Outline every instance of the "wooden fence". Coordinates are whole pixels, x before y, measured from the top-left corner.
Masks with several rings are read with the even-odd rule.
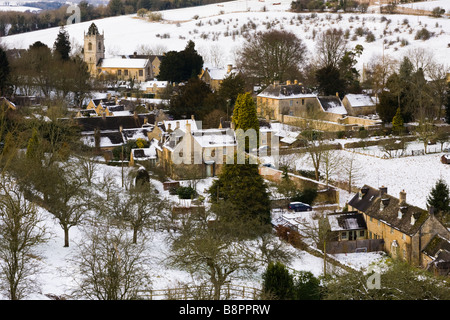
[[[362,239],[360,240],[336,241],[328,242],[326,249],[328,254],[349,253],[354,253],[359,251],[364,252],[369,252],[384,251],[384,239]]]
[[[207,286],[186,286],[178,288],[173,288],[153,290],[141,294],[141,299],[158,300],[212,300],[214,295],[214,290],[212,286]],[[262,291],[261,289],[238,285],[227,284],[221,288],[221,300],[257,300],[261,297]]]

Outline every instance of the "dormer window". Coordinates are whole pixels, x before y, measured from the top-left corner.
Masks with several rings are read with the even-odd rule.
[[[398,212],[398,219],[402,219],[403,215],[402,211],[400,209]]]

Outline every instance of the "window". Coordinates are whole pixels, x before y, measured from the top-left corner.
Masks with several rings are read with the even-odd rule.
[[[223,155],[226,155],[227,153],[227,147],[224,147],[223,150]]]
[[[102,47],[101,42],[98,42],[98,48],[100,51]]]
[[[365,231],[364,230],[360,230],[359,232],[359,236],[362,237],[366,236],[365,235]]]
[[[142,77],[143,75],[143,70],[139,70],[139,76]]]
[[[128,70],[124,70],[124,75],[127,76],[128,76]]]
[[[122,72],[122,70],[118,70],[117,73],[118,76],[121,76]]]
[[[88,44],[88,50],[91,51],[92,49],[92,44],[90,41]]]
[[[390,233],[393,234],[394,232],[394,230],[391,226],[390,231]]]
[[[344,239],[342,240],[347,239],[347,232],[342,232],[341,235],[341,239]]]
[[[305,103],[305,99],[302,99],[302,105],[306,104]]]
[[[293,106],[293,100],[290,100],[289,105],[292,106]]]

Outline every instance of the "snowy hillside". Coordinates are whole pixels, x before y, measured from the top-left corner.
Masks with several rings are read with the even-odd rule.
[[[235,62],[236,50],[241,48],[245,35],[251,35],[256,32],[271,29],[282,29],[296,33],[305,43],[309,49],[310,55],[314,53],[315,38],[319,33],[330,28],[340,28],[344,31],[348,30],[348,48],[354,48],[358,43],[364,46],[364,52],[359,59],[358,68],[362,69],[363,64],[379,58],[383,54],[398,58],[407,53],[409,49],[420,47],[432,51],[436,60],[441,63],[447,63],[450,50],[450,19],[407,15],[381,15],[377,13],[358,14],[354,13],[344,13],[338,14],[320,13],[316,14],[288,12],[292,0],[248,0],[246,1],[234,1],[197,7],[161,11],[164,20],[160,22],[150,22],[134,15],[106,18],[95,21],[100,31],[105,33],[106,55],[130,54],[150,49],[183,50],[188,40],[193,40],[207,63],[221,66]],[[37,40],[52,47],[59,29],[53,28],[5,37],[1,40],[8,48],[26,48]],[[84,34],[92,22],[84,22],[65,26],[75,47],[81,48]],[[427,41],[414,39],[416,32],[424,28],[434,35]],[[375,42],[366,42],[366,35],[370,30],[375,36]],[[369,8],[369,12],[376,11],[376,8]]]

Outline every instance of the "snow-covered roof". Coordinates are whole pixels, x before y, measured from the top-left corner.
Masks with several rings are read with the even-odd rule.
[[[100,65],[101,68],[123,68],[140,69],[144,68],[148,65],[149,61],[148,59],[135,59],[113,58],[106,58],[101,60]]]
[[[140,84],[141,90],[145,90],[148,88],[166,88],[168,84],[168,81],[145,81],[147,82],[143,82]]]
[[[235,146],[236,144],[235,136],[233,131],[228,129],[207,129],[203,130],[198,130],[193,133],[194,140],[198,142],[200,146],[204,148],[211,147],[218,147]]]
[[[229,76],[230,74],[234,74],[236,71],[232,69],[230,70],[227,68],[207,68],[207,71],[212,80],[222,80]]]
[[[152,144],[150,147],[146,148],[140,148],[132,149],[133,155],[133,159],[136,160],[144,160],[155,159],[157,158],[155,145],[154,147]]]
[[[181,120],[164,120],[163,123],[164,127],[166,131],[169,130],[169,126],[170,124],[170,129],[174,131],[178,128],[176,127],[179,126],[178,129],[184,132],[186,131],[186,124],[190,124],[191,128],[191,132],[192,131],[198,130],[197,124],[195,120],[191,119],[185,119]]]
[[[318,99],[324,111],[330,113],[346,115],[347,111],[339,98],[340,97],[331,96],[329,97],[318,97]]]
[[[366,227],[364,220],[361,214],[349,213],[345,214],[336,214],[328,215],[328,219],[330,224],[331,231],[335,231],[356,230],[365,229]]]
[[[375,106],[376,104],[373,98],[367,95],[363,94],[348,94],[343,98],[346,98],[348,101],[351,107],[358,107],[371,106]]]

